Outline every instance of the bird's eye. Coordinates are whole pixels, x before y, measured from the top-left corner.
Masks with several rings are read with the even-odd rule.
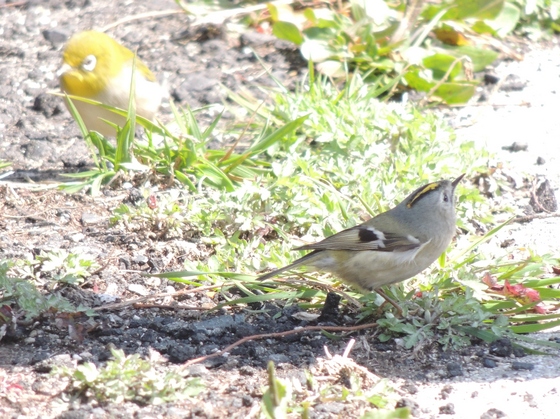
[[[447,193],[444,193],[443,196],[443,202],[449,202],[449,197]]]
[[[95,69],[97,60],[95,56],[93,55],[87,55],[81,64],[81,68],[86,71],[92,71]]]

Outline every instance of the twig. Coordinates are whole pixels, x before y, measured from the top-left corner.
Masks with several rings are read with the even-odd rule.
[[[132,307],[140,309],[147,308],[157,308],[177,311],[178,310],[197,310],[201,311],[210,310],[213,308],[200,307],[192,306],[179,306],[160,304],[150,304],[136,303],[132,305],[134,306]]]
[[[215,285],[211,286],[201,287],[194,289],[188,289],[175,292],[154,294],[142,297],[132,300],[130,300],[118,303],[109,304],[99,307],[94,308],[94,311],[111,310],[120,309],[132,305],[138,304],[152,299],[177,296],[185,294],[201,292],[217,288],[220,288]]]
[[[21,0],[23,1],[16,2],[0,5],[0,8],[3,8],[20,6],[24,5],[28,3],[28,0]]]
[[[209,13],[207,15],[200,17],[194,17],[198,20],[189,24],[192,26],[197,26],[209,23],[222,23],[226,20],[234,17],[238,15],[248,14],[253,12],[263,10],[268,8],[268,4],[276,5],[285,4],[291,4],[293,0],[279,0],[264,4],[259,4],[248,7],[242,7],[231,9],[221,10]],[[98,30],[102,32],[106,31],[122,24],[137,20],[158,17],[156,18],[177,14],[188,14],[193,15],[195,14],[185,9],[172,9],[168,10],[147,12],[123,18]]]
[[[270,333],[253,335],[245,337],[224,348],[224,349],[213,354],[193,359],[184,363],[183,366],[188,366],[220,356],[249,341],[272,338],[280,338],[295,334],[304,333],[310,331],[346,332],[351,332],[364,329],[377,327],[377,323],[370,323],[366,324],[353,326],[309,326],[283,332]]]
[[[537,214],[533,214],[524,216],[520,216],[516,217],[512,220],[512,222],[523,223],[529,222],[535,219],[542,219],[560,217],[560,213],[549,213],[541,214],[543,213],[539,213]]]
[[[99,29],[100,32],[105,32],[110,29],[112,29],[124,23],[128,23],[137,20],[152,18],[164,17],[176,14],[182,14],[186,12],[184,10],[170,9],[171,10],[154,11],[146,12],[135,15],[125,17],[114,22]]]

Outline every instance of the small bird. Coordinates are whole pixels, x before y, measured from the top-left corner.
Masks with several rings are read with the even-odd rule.
[[[65,47],[63,53],[63,64],[58,73],[62,91],[68,94],[95,100],[107,105],[127,110],[129,102],[133,63],[135,54],[104,33],[93,31],[85,31],[72,36]],[[145,64],[136,57],[134,78],[135,82],[135,92],[136,114],[151,120],[159,108],[163,95],[163,90],[152,73]],[[101,107],[75,100],[73,102],[88,129],[97,131],[103,135],[115,137],[116,133],[115,129],[99,118],[108,120],[120,126],[125,125],[125,118]]]
[[[312,252],[284,267],[261,276],[257,280],[266,280],[288,270],[299,267],[307,267],[307,271],[323,271],[332,273],[344,281],[364,290],[376,291],[399,310],[401,309],[377,288],[408,279],[422,271],[435,261],[447,248],[455,234],[456,224],[454,193],[456,187],[465,174],[452,181],[444,180],[421,186],[395,207],[357,226],[344,230],[317,243],[302,246],[293,250],[312,250]]]

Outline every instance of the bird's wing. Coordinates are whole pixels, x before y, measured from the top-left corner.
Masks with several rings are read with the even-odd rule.
[[[323,240],[320,242],[299,247],[294,250],[336,250],[359,251],[403,252],[421,247],[423,245],[422,241],[415,237],[410,235],[405,236],[394,233],[383,232],[370,226],[360,225],[340,232]]]

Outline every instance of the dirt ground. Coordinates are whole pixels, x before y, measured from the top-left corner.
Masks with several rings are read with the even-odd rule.
[[[94,255],[103,265],[83,286],[64,289],[64,297],[91,307],[113,307],[97,311],[97,317],[75,317],[71,325],[52,314],[19,327],[0,341],[0,415],[6,418],[141,418],[161,417],[242,418],[258,416],[269,359],[276,363],[278,376],[293,381],[295,388],[307,388],[305,369],[313,369],[326,380],[341,381],[340,373],[327,368],[325,349],[341,356],[351,336],[335,341],[317,332],[249,342],[224,355],[188,367],[188,375],[201,378],[207,388],[195,399],[153,407],[130,403],[102,406],[61,399],[65,384],[47,374],[53,365],[85,361],[102,364],[109,358],[111,346],[147,357],[153,349],[174,365],[215,352],[245,336],[290,330],[313,323],[294,318],[297,308],[266,305],[266,311],[224,310],[208,314],[199,309],[216,304],[215,294],[192,292],[147,301],[169,306],[174,299],[194,309],[148,308],[119,303],[153,294],[172,294],[184,288],[166,280],[142,276],[142,272],[182,271],[184,259],[206,257],[208,248],[186,237],[164,240],[148,231],[132,231],[109,225],[110,212],[121,203],[133,199],[134,189],[111,191],[95,198],[84,194],[67,195],[54,189],[32,190],[24,182],[57,180],[60,174],[75,171],[90,163],[88,153],[77,128],[60,99],[45,92],[59,86],[55,74],[61,60],[61,48],[71,34],[86,29],[104,27],[119,18],[144,12],[177,9],[172,0],[121,1],[55,0],[8,3],[0,2],[0,159],[12,162],[15,173],[0,185],[0,258],[16,259],[45,250],[62,249]],[[397,342],[380,343],[373,329],[356,333],[349,368],[364,375],[364,384],[389,379],[397,406],[410,406],[414,418],[482,418],[553,417],[557,405],[560,373],[557,357],[512,355],[503,341],[504,351],[476,345],[459,352],[442,352],[439,347],[422,348],[422,355],[400,348]],[[119,25],[107,32],[134,50],[169,88],[171,97],[177,104],[195,107],[221,103],[226,97],[221,84],[236,92],[246,88],[259,97],[264,96],[256,86],[274,85],[253,52],[272,68],[273,75],[290,87],[299,81],[307,66],[293,47],[270,36],[251,32],[236,34],[208,25],[193,28],[184,14],[170,14],[163,17],[146,17]],[[314,401],[313,418],[357,417],[373,408],[362,400],[333,401],[325,396]],[[161,119],[170,118],[170,109],[163,107]]]

